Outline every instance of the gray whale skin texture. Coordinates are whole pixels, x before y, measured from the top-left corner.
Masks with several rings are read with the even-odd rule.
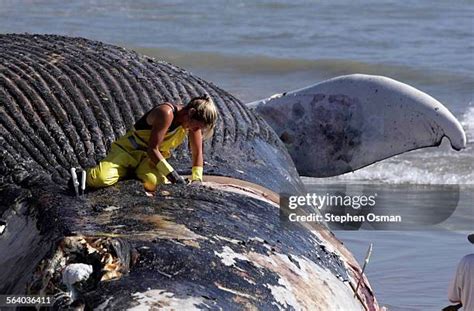
[[[283,226],[280,221],[277,193],[301,193],[304,189],[291,159],[282,143],[265,121],[230,94],[182,69],[119,47],[85,39],[48,35],[9,34],[0,36],[0,277],[0,294],[59,295],[54,308],[117,309],[149,308],[246,309],[375,310],[379,308],[365,277],[356,295],[354,291],[360,268],[350,253],[326,228],[310,229],[298,224]],[[163,101],[188,101],[191,97],[208,93],[217,104],[220,114],[214,137],[205,143],[205,177],[210,181],[196,187],[168,185],[160,187],[155,197],[146,197],[140,182],[132,179],[77,197],[67,188],[70,167],[91,167],[104,157],[111,143],[133,125],[134,121],[154,105]],[[63,294],[71,290],[63,281],[65,269],[76,262],[92,266],[93,272],[86,278],[72,285],[75,293],[72,299]],[[189,174],[191,161],[185,144],[174,153],[171,163],[181,174]]]

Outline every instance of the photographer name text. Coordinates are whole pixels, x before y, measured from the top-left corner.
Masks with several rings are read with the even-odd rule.
[[[377,215],[373,213],[369,213],[366,215],[352,215],[348,213],[344,215],[338,215],[330,213],[320,214],[313,213],[306,215],[298,215],[295,213],[290,213],[288,219],[292,222],[327,222],[344,224],[345,223],[361,222],[384,223],[391,223],[402,222],[402,217],[399,215]]]

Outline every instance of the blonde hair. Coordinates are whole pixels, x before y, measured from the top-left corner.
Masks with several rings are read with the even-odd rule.
[[[216,107],[212,99],[207,95],[192,98],[186,106],[187,109],[195,109],[194,114],[190,117],[193,119],[204,123],[206,127],[203,130],[203,139],[207,139],[212,137],[214,130],[218,117],[218,112]]]

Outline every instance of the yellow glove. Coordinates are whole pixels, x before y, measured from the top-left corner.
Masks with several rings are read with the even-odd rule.
[[[192,169],[192,175],[191,180],[194,181],[201,181],[202,183],[203,177],[203,167],[199,166],[193,166]]]
[[[156,169],[170,181],[173,183],[185,184],[184,178],[177,173],[173,168],[166,160],[167,159],[163,159],[156,165]]]

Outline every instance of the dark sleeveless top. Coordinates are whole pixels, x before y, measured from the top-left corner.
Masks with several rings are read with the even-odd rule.
[[[146,120],[149,114],[156,108],[162,105],[168,105],[172,107],[173,111],[173,118],[175,117],[177,110],[176,106],[170,103],[162,103],[158,105],[157,105],[150,110],[137,121],[134,126],[135,130],[151,130],[152,126],[148,124]],[[168,130],[168,132],[170,132],[177,128],[179,126],[176,124],[174,124],[174,119]]]

